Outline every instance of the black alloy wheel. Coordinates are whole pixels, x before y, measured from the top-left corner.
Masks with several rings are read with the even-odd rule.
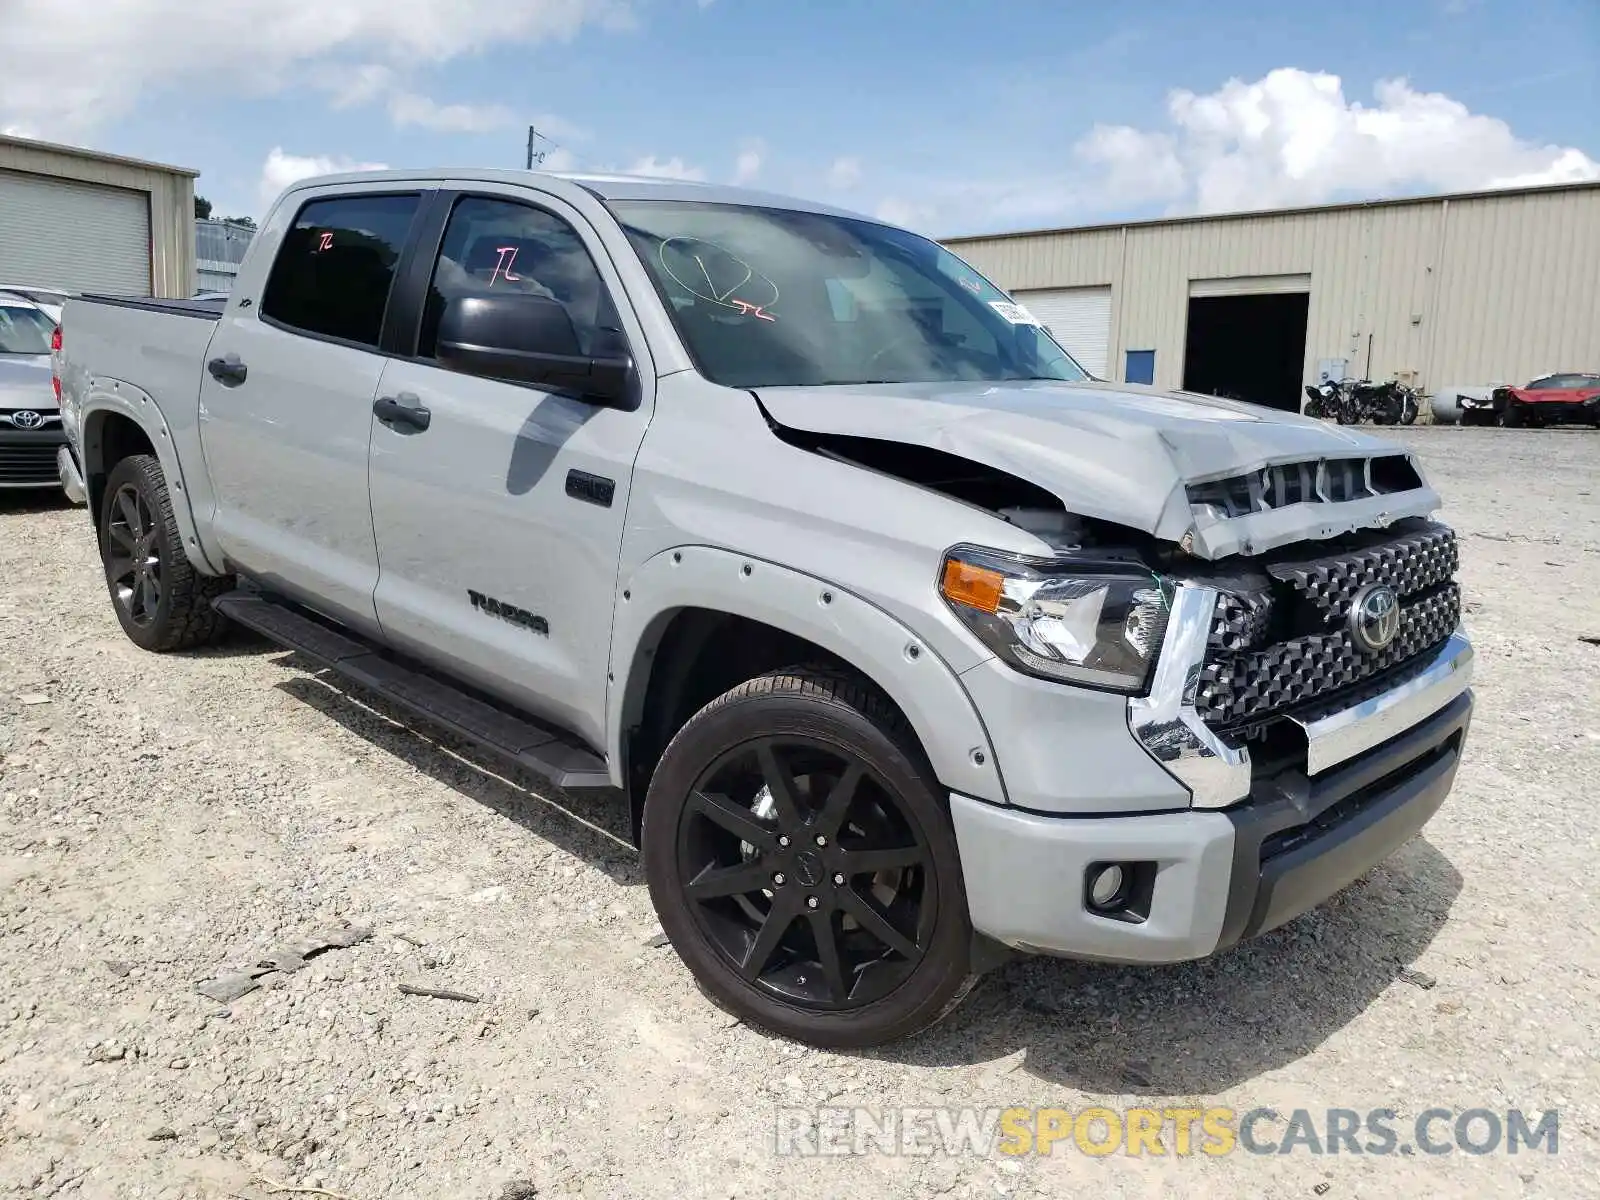
[[[849,1009],[877,1001],[909,979],[928,949],[939,901],[929,848],[914,818],[885,782],[857,757],[814,740],[791,735],[752,739],[711,762],[695,782],[678,831],[679,870],[700,931],[744,980],[790,1003],[812,1009]]]
[[[234,585],[232,577],[200,574],[185,555],[172,500],[158,459],[144,454],[124,458],[111,469],[100,505],[100,547],[107,585],[119,623],[132,642],[147,650],[162,652],[189,649],[215,641],[227,628],[211,601]]]
[[[923,1030],[953,1010],[975,981],[970,969],[972,937],[948,800],[903,716],[871,684],[838,669],[795,667],[769,673],[734,687],[694,714],[672,738],[653,774],[644,810],[642,848],[653,904],[673,945],[710,998],[747,1022],[809,1044],[842,1049],[876,1045]]]
[[[163,571],[160,540],[151,507],[135,482],[124,483],[109,499],[106,524],[106,571],[113,597],[126,620],[141,628],[148,628],[157,618],[163,593]]]

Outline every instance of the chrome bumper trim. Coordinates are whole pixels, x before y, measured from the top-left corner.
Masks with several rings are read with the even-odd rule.
[[[1215,589],[1185,584],[1177,589],[1150,695],[1128,701],[1129,726],[1135,738],[1152,757],[1191,792],[1194,809],[1225,809],[1248,796],[1252,780],[1249,749],[1227,746],[1201,719],[1194,704],[1207,649],[1207,641],[1218,595]],[[1474,651],[1459,627],[1421,674],[1381,694],[1315,719],[1288,717],[1302,728],[1307,738],[1307,773],[1313,776],[1385,742],[1448,705],[1471,686]]]
[[[1195,809],[1226,808],[1249,795],[1251,777],[1249,750],[1225,745],[1198,715],[1194,703],[1207,649],[1207,641],[1218,595],[1216,589],[1182,584],[1176,591],[1150,695],[1129,699],[1129,726],[1135,738],[1156,761],[1191,791]]]
[[[69,445],[63,445],[58,449],[57,460],[58,472],[62,488],[68,498],[72,503],[81,505],[86,503],[86,488]]]
[[[1375,697],[1314,720],[1290,718],[1304,730],[1307,741],[1307,774],[1314,775],[1379,745],[1448,705],[1470,687],[1474,658],[1473,648],[1459,628],[1440,648],[1431,664],[1419,675]]]

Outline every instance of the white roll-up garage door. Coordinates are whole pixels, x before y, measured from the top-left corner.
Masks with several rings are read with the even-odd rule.
[[[74,291],[134,295],[150,295],[151,280],[149,196],[144,192],[0,170],[0,283],[26,284]]]
[[[1310,291],[1311,277],[1308,273],[1295,275],[1247,276],[1207,279],[1194,279],[1190,281],[1189,293],[1191,298],[1251,295],[1306,293]]]
[[[1016,291],[1013,295],[1016,301],[1026,306],[1087,371],[1099,378],[1107,378],[1107,361],[1110,337],[1111,287],[1094,287]]]

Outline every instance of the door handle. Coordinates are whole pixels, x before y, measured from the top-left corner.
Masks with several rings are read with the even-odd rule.
[[[402,393],[394,397],[381,397],[373,403],[373,413],[381,421],[387,424],[406,425],[418,431],[427,430],[431,423],[431,411],[420,404],[418,397],[410,393]]]
[[[248,368],[239,358],[237,354],[231,352],[223,356],[210,360],[206,366],[210,374],[225,386],[236,386],[243,383],[247,379]]]

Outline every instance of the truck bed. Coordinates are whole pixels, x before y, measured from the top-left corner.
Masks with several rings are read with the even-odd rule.
[[[76,298],[82,301],[100,304],[214,321],[220,319],[226,303],[226,299],[165,299],[134,297],[124,297],[96,294],[85,294]]]
[[[90,296],[69,298],[62,318],[62,380],[67,402],[84,399],[90,391],[134,388],[151,398],[177,439],[195,428],[206,352],[223,310],[223,302]]]

